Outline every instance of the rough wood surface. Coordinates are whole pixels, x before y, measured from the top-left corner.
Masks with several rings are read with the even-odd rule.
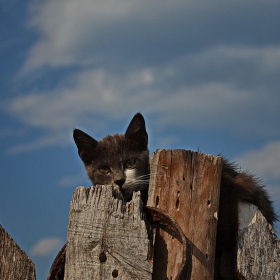
[[[192,254],[189,272],[187,270],[183,279],[213,279],[214,270],[215,244],[217,222],[217,218],[219,196],[222,162],[220,157],[212,156],[184,150],[159,150],[151,156],[151,173],[148,206],[157,207],[171,215],[181,227],[187,238]],[[154,260],[153,280],[166,279],[172,280],[177,274],[182,252],[180,243],[174,238],[162,230],[160,230],[156,233]]]
[[[237,267],[240,279],[244,279],[249,280],[258,279],[273,280],[280,279],[280,241],[275,234],[270,224],[268,224],[266,220],[256,206],[246,203],[239,203],[239,231],[238,236],[237,259]]]
[[[16,243],[8,234],[0,224],[0,279],[11,280],[36,280],[35,269],[35,265],[26,254]]]
[[[150,241],[148,235],[140,198],[140,193],[134,193],[132,201],[126,204],[121,200],[112,196],[113,191],[111,186],[97,186],[87,189],[79,186],[74,192],[70,206],[68,229],[66,256],[65,279],[69,280],[86,279],[104,280],[113,279],[124,280],[139,279],[148,280],[152,278],[152,264],[147,261]]]

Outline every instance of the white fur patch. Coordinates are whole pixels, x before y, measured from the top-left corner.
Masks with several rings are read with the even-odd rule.
[[[131,183],[135,181],[135,176],[136,170],[134,169],[127,169],[125,170],[126,178],[125,184],[127,184]]]

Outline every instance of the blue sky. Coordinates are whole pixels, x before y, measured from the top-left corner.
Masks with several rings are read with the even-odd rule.
[[[256,173],[267,185],[278,212],[280,212],[280,78],[280,1],[249,1],[152,0],[105,0],[99,1],[91,0],[0,0],[0,75],[1,171],[0,222],[8,232],[36,263],[37,279],[45,279],[55,254],[66,240],[68,211],[73,190],[79,185],[90,186],[72,138],[72,128],[80,128],[98,139],[108,134],[124,132],[133,115],[139,111],[145,116],[149,135],[151,153],[159,148],[199,150],[208,154],[217,154],[221,152],[228,157],[239,162],[242,168]],[[277,228],[279,236],[280,226],[278,222]]]

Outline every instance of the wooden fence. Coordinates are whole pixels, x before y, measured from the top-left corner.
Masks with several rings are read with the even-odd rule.
[[[54,262],[49,275],[48,280],[100,279],[104,280],[111,279],[126,280],[135,279],[152,280],[207,279],[214,279],[214,270],[216,231],[218,219],[219,193],[222,165],[222,158],[184,150],[159,150],[152,155],[150,160],[151,174],[147,207],[143,206],[140,197],[140,193],[134,193],[132,201],[127,203],[120,199],[113,190],[111,186],[79,187],[74,191],[70,206],[68,226],[67,245],[63,248]],[[240,204],[240,227],[237,248],[237,266],[240,279],[280,279],[280,242],[270,226],[255,207],[251,205]],[[4,278],[12,272],[7,269],[1,274],[6,252],[1,251],[2,246],[0,242],[0,253],[5,254],[0,263],[0,279],[36,279],[29,276],[18,278]],[[5,262],[8,266],[13,264],[10,257],[10,262]]]
[[[0,224],[0,280],[36,280],[35,271],[35,265],[25,253],[15,242],[8,234]]]

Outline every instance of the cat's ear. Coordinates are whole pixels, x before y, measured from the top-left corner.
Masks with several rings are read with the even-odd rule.
[[[125,137],[135,143],[136,146],[140,149],[147,149],[148,143],[148,135],[146,131],[145,122],[144,117],[139,113],[137,113],[133,118],[130,123],[125,133]]]
[[[94,155],[94,152],[98,144],[98,141],[97,141],[93,138],[84,132],[78,129],[74,129],[73,133],[73,137],[78,149],[78,153],[83,162],[87,165],[87,164],[91,163],[92,160]]]

